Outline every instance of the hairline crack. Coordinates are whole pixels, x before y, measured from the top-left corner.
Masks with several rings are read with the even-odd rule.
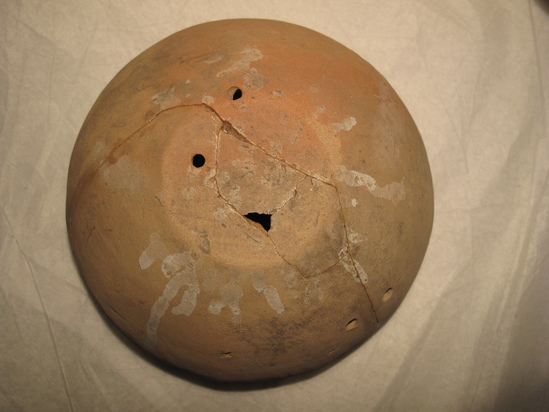
[[[233,126],[230,122],[226,120],[212,107],[208,104],[204,103],[192,103],[188,104],[180,104],[169,107],[159,111],[153,115],[142,125],[132,132],[109,152],[100,163],[88,176],[85,182],[75,188],[81,187],[73,201],[73,212],[77,209],[83,190],[102,167],[115,152],[129,141],[143,129],[154,121],[163,113],[180,108],[189,107],[202,107],[214,114],[221,121],[221,125],[216,136],[216,154],[214,176],[213,176],[217,192],[219,197],[224,200],[227,205],[244,219],[244,217],[227,199],[223,197],[220,191],[217,179],[220,138],[219,132],[224,131],[228,133],[229,129],[235,132],[237,137],[257,148],[270,157],[306,176],[296,184],[294,191],[294,195],[283,204],[274,210],[278,210],[297,195],[297,187],[308,177],[330,186],[336,190],[342,223],[344,227],[346,244],[346,248],[345,252],[351,260],[355,273],[364,289],[366,295],[377,323],[379,325],[380,323],[371,298],[369,294],[366,286],[360,277],[356,267],[355,260],[350,251],[350,243],[348,233],[348,228],[345,220],[340,193],[336,184],[323,180],[316,176],[311,175],[301,170],[296,166],[290,164],[285,160],[270,153],[260,145],[251,141]],[[304,276],[300,270],[285,259],[280,253],[271,237],[266,233],[267,237],[273,245],[275,251],[280,257],[284,261]],[[340,258],[336,264],[342,262]]]

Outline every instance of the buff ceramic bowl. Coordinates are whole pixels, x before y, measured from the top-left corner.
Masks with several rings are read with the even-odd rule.
[[[90,291],[111,320],[134,341],[158,357],[187,370],[219,380],[248,381],[288,376],[317,368],[344,354],[376,331],[397,308],[413,282],[426,251],[433,221],[433,192],[429,166],[422,140],[408,111],[384,78],[367,62],[337,42],[309,29],[277,21],[245,19],[206,23],[180,31],[146,50],[120,71],[101,94],[83,124],[72,155],[68,180],[67,225],[74,256]]]

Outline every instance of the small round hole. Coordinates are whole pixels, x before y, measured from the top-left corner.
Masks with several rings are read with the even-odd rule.
[[[204,156],[200,154],[195,154],[192,159],[192,163],[194,167],[198,168],[202,167],[205,163],[206,160]]]
[[[227,90],[227,95],[226,93],[227,98],[234,101],[239,99],[242,97],[243,93],[241,89],[235,86],[233,86]]]
[[[389,300],[392,296],[394,292],[392,288],[388,288],[390,289],[387,289],[382,298],[382,301],[385,302]]]
[[[237,88],[233,94],[232,98],[233,100],[237,100],[241,98],[242,96],[242,90],[238,88]]]

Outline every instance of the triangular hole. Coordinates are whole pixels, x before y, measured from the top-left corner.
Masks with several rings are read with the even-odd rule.
[[[250,220],[254,222],[258,223],[267,231],[269,231],[271,227],[271,214],[261,214],[253,212],[245,215],[243,216]]]

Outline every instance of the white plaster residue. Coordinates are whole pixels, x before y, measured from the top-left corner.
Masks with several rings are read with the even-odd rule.
[[[249,68],[251,63],[258,60],[262,59],[263,57],[262,53],[257,49],[252,48],[248,48],[241,51],[242,58],[233,63],[230,67],[217,73],[216,77],[221,77],[231,73],[242,71],[247,71]]]
[[[200,168],[197,168],[191,165],[190,164],[187,168],[187,174],[193,177],[199,176],[202,171]]]
[[[339,253],[339,257],[340,261],[347,272],[353,275],[353,277],[357,283],[361,283],[365,284],[368,280],[368,276],[363,268],[357,260],[353,260],[349,254],[346,249],[342,249]]]
[[[162,271],[166,277],[171,278],[166,285],[162,294],[153,305],[147,325],[147,338],[146,345],[149,347],[155,347],[157,339],[157,332],[160,321],[166,312],[171,302],[177,295],[183,286],[189,287],[183,296],[180,304],[171,311],[175,314],[184,314],[188,316],[193,312],[196,304],[196,300],[200,290],[194,267],[194,260],[188,252],[169,255],[162,261]]]
[[[254,289],[263,294],[271,308],[279,314],[283,313],[285,309],[281,301],[277,290],[274,286],[266,285],[263,279],[255,279],[253,282]]]
[[[214,97],[207,95],[202,97],[202,103],[209,105],[214,103],[215,100]]]
[[[352,170],[348,170],[344,165],[340,165],[338,174],[336,179],[350,186],[355,187],[365,186],[371,192],[376,190],[378,186],[376,181],[374,178],[367,174]]]
[[[349,242],[353,244],[357,244],[362,242],[363,241],[362,236],[361,234],[351,229],[349,229],[348,238]]]
[[[242,199],[240,193],[240,188],[238,185],[234,185],[229,191],[226,196],[227,201],[236,208],[240,207],[242,203]]]
[[[162,263],[162,271],[165,277],[170,278],[175,274],[183,267],[193,267],[194,260],[193,260],[188,253],[177,253],[166,256]]]
[[[365,186],[373,196],[390,200],[396,205],[405,198],[405,194],[404,177],[401,182],[394,182],[383,186],[379,186],[374,178],[367,174],[352,170],[348,170],[345,166],[340,165],[337,177],[338,180],[352,187],[358,187]]]
[[[365,283],[368,282],[368,277],[364,269],[360,264],[360,263],[355,260],[354,259],[353,265],[355,268],[359,279],[361,283]]]
[[[358,200],[354,198],[351,198],[343,195],[341,196],[342,206],[345,207],[357,207],[359,204]]]
[[[234,281],[220,287],[219,291],[221,298],[212,300],[208,308],[208,311],[213,314],[219,314],[223,308],[227,307],[232,313],[232,319],[233,323],[241,323],[242,319],[239,303],[240,300],[243,296],[243,292],[239,285]]]
[[[212,64],[217,62],[223,59],[224,55],[220,53],[217,53],[203,61],[204,63],[208,64]]]
[[[215,169],[211,169],[206,175],[204,178],[203,183],[206,187],[213,189],[215,188],[215,181],[216,171]],[[197,170],[201,170],[196,168],[195,168]]]
[[[342,122],[338,123],[332,123],[331,125],[332,129],[336,132],[338,132],[342,130],[346,131],[350,131],[357,123],[356,119],[353,117],[346,117]]]
[[[182,314],[188,316],[192,314],[196,305],[197,301],[197,297],[200,292],[199,284],[194,270],[186,270],[181,273],[183,284],[189,286],[183,295],[180,304],[172,309],[172,313],[176,315]]]
[[[390,199],[393,203],[395,205],[401,201],[405,199],[405,193],[404,178],[399,182],[393,182],[382,187],[379,187],[372,193],[374,196],[386,199]]]
[[[267,81],[264,76],[258,73],[257,69],[251,68],[244,76],[244,86],[250,89],[255,90],[260,89],[266,85]]]
[[[152,98],[153,103],[159,105],[161,110],[171,107],[175,106],[181,103],[181,100],[175,96],[175,89],[173,87],[165,91],[155,94]]]
[[[150,348],[154,348],[156,346],[157,338],[157,330],[161,319],[167,310],[171,301],[177,294],[181,286],[181,281],[180,277],[174,277],[167,284],[162,295],[157,299],[152,308],[149,319],[146,326],[147,334],[147,338],[145,345]]]
[[[187,79],[184,84],[186,84],[186,85],[191,83],[191,80],[189,79]]]
[[[229,182],[230,180],[230,174],[226,171],[218,171],[217,176],[216,174],[216,179],[219,185],[222,186]]]
[[[156,233],[152,233],[150,236],[150,243],[148,247],[143,251],[139,258],[138,263],[142,270],[149,268],[156,259],[162,260],[169,253],[164,243],[160,240],[160,236]]]

